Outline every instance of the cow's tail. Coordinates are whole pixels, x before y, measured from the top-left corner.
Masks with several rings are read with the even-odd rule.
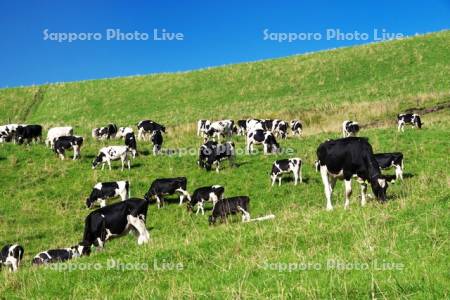
[[[270,220],[275,218],[275,215],[271,214],[268,215],[256,218],[253,218],[248,221],[248,222],[252,222],[261,221]]]

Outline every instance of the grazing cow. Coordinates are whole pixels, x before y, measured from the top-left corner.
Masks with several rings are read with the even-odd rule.
[[[137,124],[138,130],[138,140],[143,140],[144,138],[147,134],[151,134],[153,131],[158,130],[164,133],[165,133],[165,126],[162,125],[155,122],[151,120],[142,120]]]
[[[197,206],[196,214],[198,214],[201,209],[202,215],[204,215],[204,203],[208,201],[212,202],[214,207],[219,200],[223,198],[224,191],[224,187],[217,185],[212,186],[208,186],[199,188],[195,190],[190,200],[187,205],[188,211],[193,211],[192,210],[196,204]]]
[[[233,132],[234,122],[233,120],[222,120],[220,121],[212,122],[209,127],[205,132],[206,137],[212,137],[212,138],[216,137],[220,140],[221,137],[229,137],[231,136]]]
[[[95,139],[103,139],[101,140],[115,138],[118,131],[117,125],[112,123],[109,124],[103,127],[95,128],[92,131],[92,137]]]
[[[19,144],[21,144],[24,142],[29,143],[34,140],[36,142],[40,141],[42,136],[42,126],[40,125],[27,125],[23,126],[18,126],[16,130],[16,139]]]
[[[8,125],[4,125],[0,126],[0,143],[13,141],[15,144],[16,140],[16,131],[19,126],[27,126],[24,124],[6,124]]]
[[[273,153],[275,153],[279,151],[280,147],[275,138],[275,137],[272,132],[268,131],[265,131],[261,129],[252,129],[254,130],[248,132],[247,134],[247,138],[246,145],[247,153],[253,152],[253,145],[256,144],[263,144],[264,154]]]
[[[172,195],[176,193],[180,193],[180,201],[179,205],[182,205],[185,197],[191,202],[191,198],[186,188],[187,186],[187,181],[186,177],[178,177],[176,178],[169,178],[155,179],[152,183],[148,191],[145,195],[144,198],[149,201],[154,197],[156,198],[158,209],[162,206],[164,202],[163,196],[168,195]]]
[[[73,160],[75,160],[80,157],[80,149],[83,143],[83,137],[77,136],[62,136],[58,138],[54,141],[54,145],[53,145],[55,153],[56,153],[60,156],[61,160],[64,160],[65,156],[64,157],[65,151],[65,150],[72,149],[73,149],[74,153]]]
[[[47,137],[45,141],[45,146],[53,148],[55,140],[62,136],[72,136],[73,134],[73,127],[56,127],[48,129]]]
[[[367,180],[371,184],[373,192],[380,201],[386,201],[386,191],[388,187],[386,180],[382,175],[371,146],[366,138],[352,137],[326,141],[317,148],[317,167],[320,171],[324,187],[327,202],[326,209],[331,211],[333,208],[331,198],[335,184],[338,178],[344,180],[345,186],[345,202],[344,207],[346,210],[349,206],[349,198],[351,194],[351,179],[355,175],[361,186],[361,206],[366,205],[366,200]]]
[[[209,128],[211,124],[211,122],[210,120],[202,119],[197,122],[197,136],[204,135],[204,134]]]
[[[290,122],[290,126],[294,136],[295,135],[301,136],[302,132],[302,123],[298,120],[293,120]]]
[[[347,120],[343,122],[342,127],[342,131],[343,137],[356,136],[360,129],[360,127],[357,122]]]
[[[381,169],[387,169],[393,167],[395,167],[395,171],[396,179],[399,180],[403,180],[403,171],[404,167],[403,162],[403,154],[399,152],[396,152],[392,153],[380,153],[374,154],[376,160],[378,164]]]
[[[132,198],[127,200],[109,205],[95,210],[88,215],[85,220],[85,227],[82,245],[93,246],[104,248],[105,242],[112,238],[125,235],[131,231],[138,237],[138,244],[140,245],[148,242],[150,237],[145,225],[149,202],[142,199]]]
[[[160,130],[156,130],[152,132],[151,137],[151,141],[153,145],[153,154],[156,155],[161,151],[161,149],[163,141],[163,137]]]
[[[68,248],[58,249],[52,249],[40,252],[33,258],[32,263],[34,265],[41,265],[51,263],[56,263],[65,261],[83,256],[89,256],[91,251],[90,249],[90,245],[86,246],[81,244]]]
[[[101,148],[98,155],[93,161],[92,165],[92,169],[95,169],[97,165],[102,164],[102,171],[104,168],[106,162],[108,165],[111,171],[111,161],[121,160],[122,167],[121,170],[123,171],[126,162],[129,170],[131,168],[130,163],[129,154],[129,150],[128,146],[110,146]]]
[[[404,128],[405,124],[411,124],[413,128],[417,128],[421,129],[423,124],[419,115],[418,114],[414,114],[409,113],[405,114],[401,114],[397,115],[398,131],[400,131],[404,132]]]
[[[119,127],[116,135],[116,138],[124,138],[128,133],[132,133],[134,132],[132,128],[128,127]]]
[[[278,177],[279,187],[281,184],[282,174],[292,172],[294,176],[294,184],[297,185],[298,179],[302,184],[302,176],[301,172],[302,166],[302,160],[299,158],[292,158],[288,159],[277,160],[273,163],[272,168],[270,175],[272,182],[272,187]]]
[[[247,130],[247,120],[238,120],[236,126],[236,133],[239,135],[245,135]]]
[[[3,247],[0,252],[0,270],[2,266],[2,265],[7,266],[9,266],[10,270],[11,271],[15,272],[17,271],[24,254],[24,248],[21,246],[17,244],[8,244]]]
[[[272,131],[275,135],[277,137],[281,137],[282,139],[286,139],[287,137],[288,125],[285,121],[281,120],[274,120],[273,123]]]
[[[232,167],[234,165],[235,155],[235,144],[232,142],[226,142],[223,144],[219,144],[214,141],[208,141],[200,147],[198,163],[200,167],[205,168],[208,172],[215,165],[217,174],[220,169],[220,162],[227,159]]]
[[[91,208],[95,202],[99,202],[101,207],[106,206],[106,199],[108,199],[121,196],[120,197],[123,202],[128,199],[130,194],[129,183],[128,181],[117,181],[113,182],[109,182],[97,183],[94,187],[90,195],[86,200],[86,204],[87,208]]]
[[[128,147],[132,154],[133,158],[135,158],[137,154],[137,144],[135,136],[133,132],[127,132],[125,136],[125,145]]]
[[[214,207],[212,213],[209,217],[209,225],[215,224],[216,220],[220,217],[222,223],[226,222],[227,216],[232,214],[236,214],[240,212],[242,213],[242,222],[246,222],[250,221],[249,206],[250,199],[246,196],[238,196],[236,197],[225,198],[218,201]]]

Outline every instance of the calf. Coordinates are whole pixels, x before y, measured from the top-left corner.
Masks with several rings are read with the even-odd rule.
[[[92,131],[92,137],[95,139],[103,139],[101,140],[115,138],[118,131],[117,125],[112,123],[109,124],[103,127],[95,128]]]
[[[253,145],[256,144],[263,144],[264,154],[279,152],[280,147],[276,140],[274,134],[269,131],[265,131],[261,129],[257,129],[248,132],[247,135],[246,145],[247,153],[253,152]]]
[[[343,137],[356,136],[357,133],[359,132],[360,128],[357,122],[347,120],[345,121],[344,121],[342,125],[342,129]]]
[[[233,129],[234,125],[234,121],[232,120],[222,120],[220,121],[212,122],[209,127],[205,132],[205,136],[214,138],[216,137],[220,140],[221,137],[230,137],[232,134]]]
[[[108,199],[121,196],[120,197],[123,202],[128,199],[130,194],[129,183],[128,181],[117,181],[113,182],[109,182],[97,183],[94,187],[90,195],[86,200],[86,204],[87,208],[91,208],[95,202],[99,202],[101,207],[106,206],[106,199]]]
[[[298,120],[292,120],[290,123],[291,130],[294,136],[295,135],[301,136],[302,132],[302,123]]]
[[[193,208],[196,204],[197,206],[196,214],[198,214],[201,209],[203,216],[204,214],[204,203],[208,201],[212,202],[214,207],[219,200],[223,198],[224,188],[219,185],[214,185],[212,186],[208,186],[199,188],[195,190],[190,201],[188,203],[188,211],[192,211]]]
[[[38,253],[33,259],[32,262],[33,265],[41,265],[51,263],[63,262],[71,259],[83,256],[90,256],[90,245],[86,246],[79,244],[69,248],[57,249],[52,249]]]
[[[197,136],[199,136],[204,135],[204,134],[209,128],[211,124],[211,122],[210,120],[202,119],[197,122]]]
[[[279,187],[281,184],[282,174],[292,172],[294,176],[294,184],[297,185],[298,179],[302,184],[302,174],[301,176],[302,160],[299,158],[292,158],[288,159],[284,159],[275,161],[272,166],[272,170],[270,175],[272,182],[272,187],[278,177]]]
[[[151,141],[153,145],[153,154],[156,155],[161,151],[161,149],[163,141],[163,137],[160,130],[156,130],[152,132],[151,137]]]
[[[164,133],[165,133],[165,126],[162,125],[155,122],[151,120],[142,120],[137,124],[138,130],[138,138],[139,140],[143,140],[147,134],[151,134],[153,131],[158,130]]]
[[[223,144],[219,144],[213,141],[208,141],[200,147],[198,163],[200,167],[205,168],[208,172],[215,165],[217,174],[220,169],[220,162],[227,159],[232,167],[234,165],[235,155],[235,146],[233,142],[227,142]]]
[[[240,212],[242,213],[242,222],[250,221],[249,206],[250,199],[246,196],[239,196],[235,197],[225,198],[218,201],[214,207],[212,213],[209,217],[209,225],[215,224],[218,217],[220,217],[222,223],[226,222],[227,216],[232,214],[236,214]]]
[[[21,144],[24,142],[29,143],[34,140],[36,142],[40,141],[42,136],[42,126],[40,125],[27,125],[23,126],[18,126],[16,130],[16,139],[19,144]]]
[[[59,155],[62,161],[63,160],[65,159],[64,153],[65,155],[65,150],[72,149],[73,149],[74,153],[73,160],[75,160],[80,157],[80,149],[83,143],[83,138],[79,136],[61,136],[54,141],[54,145],[53,145],[55,153]]]
[[[21,246],[17,244],[8,244],[3,247],[0,252],[0,270],[2,266],[2,265],[7,266],[9,266],[10,270],[11,271],[15,272],[17,271],[24,254],[24,248]]]
[[[101,148],[98,155],[93,161],[92,165],[92,169],[95,169],[97,165],[102,164],[102,171],[106,163],[108,164],[110,171],[111,169],[111,161],[121,160],[122,167],[121,170],[123,171],[126,162],[129,170],[131,168],[130,163],[129,154],[129,150],[128,146],[110,146]]]
[[[133,132],[129,132],[125,134],[125,145],[128,147],[132,154],[132,155],[134,159],[137,155],[137,145],[135,136]]]
[[[131,231],[138,237],[138,244],[140,245],[149,241],[149,233],[146,228],[145,222],[146,220],[149,202],[142,199],[134,198],[115,203],[98,209],[92,212],[86,217],[84,233],[82,245],[93,245],[97,247],[104,248],[105,242],[112,238],[124,235]]]
[[[132,128],[128,127],[119,127],[116,135],[116,138],[124,138],[128,133],[132,133],[134,132]]]
[[[393,153],[380,153],[374,154],[374,156],[378,164],[381,169],[387,169],[392,167],[396,168],[395,169],[396,180],[403,180],[403,171],[404,167],[403,162],[403,154],[399,152],[395,152]]]
[[[73,127],[72,127],[66,126],[68,127],[57,127],[51,128],[48,130],[47,137],[45,141],[45,145],[52,148],[54,147],[54,143],[57,138],[64,136],[72,136],[73,134]]]
[[[421,128],[423,124],[419,115],[418,114],[414,114],[408,113],[406,114],[401,114],[397,115],[398,131],[400,131],[404,132],[404,128],[405,124],[411,124],[413,128],[417,128],[421,129]]]
[[[154,197],[156,198],[158,209],[163,205],[164,200],[163,196],[168,195],[172,195],[176,193],[180,193],[180,201],[179,205],[182,205],[185,196],[190,202],[191,200],[189,193],[186,191],[187,181],[186,177],[179,177],[175,178],[169,178],[155,179],[152,183],[148,191],[145,195],[144,198],[149,201]]]
[[[326,209],[331,211],[333,208],[331,198],[335,184],[338,178],[344,180],[345,186],[345,202],[344,207],[346,210],[349,206],[349,198],[351,194],[351,179],[355,175],[361,186],[361,206],[366,205],[366,200],[367,180],[371,184],[373,192],[380,201],[386,201],[386,192],[388,184],[382,175],[377,160],[376,160],[371,146],[366,138],[349,137],[340,139],[327,141],[321,144],[317,149],[317,167],[320,171],[324,187],[327,202]]]

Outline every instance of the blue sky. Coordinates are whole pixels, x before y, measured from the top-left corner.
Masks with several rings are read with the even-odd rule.
[[[182,71],[220,65],[258,60],[370,42],[374,37],[374,29],[407,35],[437,31],[450,28],[450,0],[406,1],[344,1],[308,1],[210,1],[142,1],[138,0],[128,1],[19,1],[0,1],[0,87],[8,87],[26,85],[165,72]],[[100,40],[64,42],[44,39],[44,29],[51,33],[98,33],[102,35]],[[139,32],[150,34],[147,41],[126,41],[106,40],[106,29],[118,29],[122,32]],[[317,33],[321,34],[320,39],[288,41],[263,40],[265,28],[272,38],[281,36],[272,33]],[[342,33],[368,33],[368,38],[338,40],[332,37],[327,39],[327,30],[340,29]],[[153,41],[153,30],[183,33],[183,41]]]

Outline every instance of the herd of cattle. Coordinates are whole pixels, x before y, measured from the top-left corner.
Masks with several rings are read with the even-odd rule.
[[[215,185],[197,188],[192,195],[187,191],[187,177],[177,177],[175,178],[161,178],[154,180],[143,199],[130,197],[130,185],[129,181],[102,182],[95,185],[86,201],[87,208],[92,208],[96,203],[101,206],[86,217],[82,242],[70,248],[48,250],[37,254],[31,263],[37,265],[63,261],[89,254],[92,246],[102,248],[109,239],[132,232],[136,235],[139,245],[149,242],[149,235],[145,223],[150,202],[155,200],[159,209],[163,205],[165,196],[179,194],[179,206],[187,199],[187,209],[192,212],[196,206],[196,215],[200,212],[204,215],[204,206],[207,201],[213,204],[212,213],[208,219],[210,225],[215,223],[218,218],[224,223],[229,215],[241,213],[243,222],[265,220],[275,217],[272,215],[251,219],[249,211],[250,198],[246,196],[224,198],[225,187]],[[351,192],[351,179],[355,177],[361,187],[361,206],[366,204],[368,183],[379,201],[385,202],[388,183],[396,179],[403,180],[403,154],[399,152],[375,154],[367,138],[356,137],[360,129],[358,122],[344,121],[342,127],[343,138],[325,141],[317,149],[316,170],[320,173],[324,187],[327,211],[333,209],[331,197],[337,179],[344,180],[345,192],[344,208],[348,209]],[[224,120],[213,122],[206,120],[198,120],[197,135],[205,138],[199,150],[198,165],[210,171],[214,165],[218,173],[221,161],[228,160],[233,164],[235,156],[235,146],[231,139],[233,134],[246,135],[246,147],[247,153],[253,152],[253,146],[258,144],[263,145],[264,154],[275,153],[281,150],[276,138],[287,139],[289,128],[293,136],[301,136],[303,128],[302,124],[298,119],[288,123],[282,120],[247,119],[238,121]],[[102,147],[92,163],[92,169],[101,164],[103,169],[106,163],[111,170],[111,161],[120,160],[124,170],[125,164],[130,170],[130,156],[134,158],[138,154],[136,139],[132,127],[117,127],[114,123],[106,126],[92,129],[92,138],[99,140],[124,139],[124,145]],[[70,149],[74,152],[73,159],[79,159],[84,137],[73,135],[73,127],[56,127],[48,130],[45,142],[63,160],[66,151]],[[42,125],[9,124],[0,126],[0,142],[28,143],[41,141],[42,136]],[[274,161],[270,175],[272,187],[277,180],[280,186],[283,173],[292,173],[294,177],[294,184],[302,183],[302,159],[294,157]],[[166,128],[162,125],[150,120],[143,120],[137,124],[138,140],[148,140],[152,142],[154,155],[160,153]],[[24,253],[24,248],[18,244],[8,244],[0,251],[0,267],[5,264],[13,271],[17,270]],[[420,129],[423,124],[418,114],[401,114],[397,116],[398,131],[403,131],[406,123]],[[381,170],[395,167],[395,176],[383,175]],[[120,197],[122,201],[108,205],[105,200]],[[222,138],[228,139],[221,143]]]

